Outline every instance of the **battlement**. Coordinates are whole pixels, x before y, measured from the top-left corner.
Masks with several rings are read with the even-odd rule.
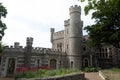
[[[18,47],[12,46],[4,46],[4,47],[3,51],[6,52],[24,52],[24,47],[22,46],[16,46]]]
[[[70,19],[64,21],[64,25],[65,27],[69,25],[70,25]]]
[[[81,6],[75,5],[73,6],[72,6],[69,8],[70,14],[74,12],[78,12],[81,13]]]
[[[55,39],[59,39],[64,38],[64,30],[56,32],[53,34],[53,41]]]
[[[56,31],[54,30],[56,29],[52,28],[49,30],[53,33]]]
[[[32,53],[37,53],[48,54],[46,53],[52,54],[56,54],[62,52],[57,49],[45,48],[39,47],[35,47],[33,48],[32,49]],[[17,47],[17,48],[13,46],[5,46],[4,48],[4,52],[24,52],[25,51],[25,47],[21,46]]]
[[[46,48],[36,47],[32,49],[32,53],[36,53],[47,54],[47,53],[52,54],[56,54],[61,52],[57,49]]]
[[[33,43],[33,38],[31,37],[27,37],[26,42],[26,44],[31,46]]]

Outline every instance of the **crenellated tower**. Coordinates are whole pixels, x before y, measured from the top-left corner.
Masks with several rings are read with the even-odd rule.
[[[70,67],[73,68],[81,68],[82,64],[81,54],[82,56],[81,50],[82,38],[83,34],[82,33],[83,21],[81,21],[81,7],[76,5],[75,6],[71,6],[69,9],[70,17],[70,21],[69,32],[70,30],[69,35],[69,54],[70,58],[69,56],[70,60]]]
[[[25,57],[25,66],[29,68],[30,68],[31,64],[31,56],[32,50],[33,38],[31,37],[27,37],[26,42]]]
[[[55,29],[53,28],[50,29],[51,33],[51,44],[53,41],[53,35],[55,31]]]

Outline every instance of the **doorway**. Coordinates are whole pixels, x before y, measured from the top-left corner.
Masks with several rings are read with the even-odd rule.
[[[7,75],[9,76],[13,74],[14,74],[15,66],[15,59],[13,58],[9,58],[8,62]]]
[[[85,58],[83,61],[83,65],[84,67],[88,67],[89,66],[89,62],[88,58]]]
[[[56,69],[57,65],[57,61],[55,59],[51,59],[50,62],[50,68],[52,69]]]

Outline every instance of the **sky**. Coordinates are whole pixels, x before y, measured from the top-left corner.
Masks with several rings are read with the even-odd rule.
[[[82,3],[82,4],[77,0],[0,0],[0,3],[4,3],[3,4],[6,8],[8,12],[7,17],[2,19],[2,20],[5,24],[6,22],[7,28],[5,32],[5,35],[2,40],[3,44],[6,45],[14,45],[14,42],[20,42],[20,45],[25,46],[26,44],[26,38],[28,37],[32,37],[34,38],[33,45],[35,47],[44,47],[49,48],[51,47],[50,36],[50,28],[55,28],[55,31],[59,31],[64,29],[64,20],[70,19],[69,18],[69,7],[73,5],[80,5],[82,8],[82,13],[81,18],[84,22],[84,26],[85,26],[89,25],[93,23],[93,20],[91,20],[91,15],[86,16],[85,17],[83,9],[85,4],[86,3]],[[83,34],[85,35],[87,34],[84,30]]]

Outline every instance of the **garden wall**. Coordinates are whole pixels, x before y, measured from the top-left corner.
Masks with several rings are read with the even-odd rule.
[[[80,73],[78,74],[71,74],[57,77],[45,78],[26,78],[28,79],[25,78],[21,78],[17,80],[85,80],[85,78],[84,73]]]

